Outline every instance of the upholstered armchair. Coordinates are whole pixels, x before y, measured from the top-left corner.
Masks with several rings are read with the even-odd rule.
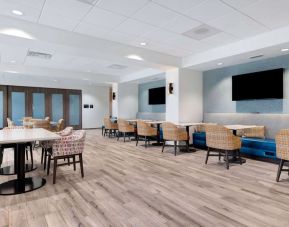
[[[52,131],[57,132],[59,132],[63,130],[64,128],[64,119],[59,119],[56,125],[56,126],[53,127]]]
[[[23,117],[22,120],[23,126],[26,128],[33,128],[32,117]]]
[[[182,128],[178,128],[175,124],[168,122],[166,122],[162,124],[163,136],[163,142],[162,153],[164,150],[164,146],[165,148],[166,141],[174,141],[174,149],[175,155],[176,157],[177,147],[177,142],[184,141],[186,142],[186,147],[188,151],[189,149],[189,141],[188,134],[186,130]]]
[[[242,165],[242,161],[240,156],[241,140],[239,137],[233,135],[233,133],[228,129],[221,125],[206,125],[206,141],[208,149],[205,163],[207,164],[209,156],[218,156],[220,161],[220,158],[223,153],[225,154],[226,168],[229,169],[229,156],[233,156],[238,155],[239,160]],[[210,154],[210,152],[216,152],[219,154]]]
[[[108,135],[110,138],[113,132],[115,137],[116,136],[116,132],[118,129],[118,125],[117,123],[113,123],[110,119],[109,117],[105,117],[104,120],[104,135],[103,133],[104,137],[107,133],[108,131]]]
[[[47,159],[49,151],[51,153],[53,142],[54,141],[41,141],[40,144],[41,149],[42,147],[41,161],[41,165],[43,162],[44,166],[44,169],[46,169]],[[61,136],[67,136],[71,135],[73,131],[73,127],[66,127],[65,129],[59,132],[57,132],[55,133]]]
[[[243,129],[243,133],[242,136],[244,137],[248,137],[259,138],[264,139],[265,137],[265,126],[258,126],[251,128]]]
[[[42,128],[48,130],[52,129],[51,128],[50,126],[50,122],[49,120],[35,119],[30,120],[33,122],[33,128]]]
[[[53,171],[53,184],[55,184],[56,180],[56,171],[58,166],[66,165],[70,163],[64,163],[58,164],[58,160],[60,159],[69,158],[67,159],[71,158],[73,159],[74,171],[76,170],[76,163],[80,163],[81,174],[82,178],[84,177],[83,166],[83,161],[82,154],[84,149],[85,135],[85,131],[83,130],[77,130],[79,131],[75,131],[70,135],[61,137],[61,139],[54,141],[52,145],[52,152],[48,157],[48,162],[47,175],[49,175],[51,160],[55,161],[54,162]],[[75,157],[78,156],[80,160],[76,161]]]
[[[120,133],[124,134],[123,135],[124,141],[125,142],[126,135],[128,134],[130,140],[130,134],[135,133],[135,127],[127,122],[126,120],[122,119],[118,119],[118,141],[119,139]]]
[[[289,129],[282,129],[276,136],[275,140],[276,142],[276,153],[278,158],[280,158],[280,161],[276,179],[277,182],[279,182],[280,176],[282,171],[285,171],[289,173],[289,168],[285,169],[283,167],[285,162],[289,162]]]
[[[137,146],[139,141],[139,137],[144,137],[145,139],[145,147],[147,147],[147,143],[154,137],[155,139],[157,136],[157,129],[153,127],[148,123],[144,122],[146,121],[138,120],[137,123],[137,135],[136,146]]]

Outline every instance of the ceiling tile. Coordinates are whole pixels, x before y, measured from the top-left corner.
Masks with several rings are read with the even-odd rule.
[[[143,23],[133,19],[128,19],[116,28],[115,30],[121,32],[128,34],[134,35],[138,36],[143,35],[157,29],[156,27],[145,23]]]
[[[248,15],[256,20],[272,29],[273,29],[289,25],[289,15],[288,11],[289,5],[289,1],[287,0],[282,0],[274,1],[265,0],[261,1],[258,1],[258,3],[249,6],[241,9],[241,11]]]
[[[76,26],[79,22],[79,21],[72,18],[66,18],[61,15],[58,14],[49,10],[45,10],[41,15],[40,20],[39,18],[39,23],[42,24],[54,27],[61,29],[72,31]]]
[[[167,31],[163,29],[159,29],[155,30],[142,36],[142,38],[155,41],[162,43],[162,42],[172,40],[177,39],[179,35],[175,33],[168,31]]]
[[[172,18],[176,17],[178,14],[166,8],[162,7],[157,4],[153,3],[149,3],[135,14],[132,17],[141,21],[157,26],[163,26]]]
[[[212,48],[217,47],[219,46],[228,44],[234,42],[238,40],[237,38],[229,34],[222,32],[223,33],[219,33],[207,38],[204,39],[200,42],[204,43],[209,44]]]
[[[18,19],[25,20],[33,22],[37,22],[41,12],[41,9],[34,8],[29,6],[25,4],[19,4],[13,3],[9,1],[0,1],[0,14],[3,15],[10,16]],[[22,16],[13,15],[12,10],[18,10],[24,13],[23,14]]]
[[[21,7],[21,5],[23,5],[37,9],[40,9],[41,10],[44,4],[45,0],[1,0],[0,2],[0,6],[1,4],[6,2],[7,3],[9,2],[11,4],[15,4],[15,6],[17,6]],[[16,7],[15,9],[17,9]]]
[[[24,62],[28,49],[24,47],[16,46],[8,46],[3,44],[1,45],[0,46],[0,57],[1,63],[12,63],[11,61],[15,62],[12,64],[21,64]]]
[[[184,13],[194,19],[196,19],[205,23],[211,20],[219,17],[224,15],[235,11],[230,7],[218,0],[207,0],[203,2],[195,7],[194,7],[186,12]]]
[[[133,35],[130,35],[126,34],[116,31],[112,31],[110,32],[106,35],[106,39],[117,42],[121,43],[128,44],[132,43],[136,38],[137,40],[137,36]]]
[[[149,2],[149,0],[110,0],[106,0],[104,1],[100,1],[100,3],[96,6],[113,12],[114,12],[127,16],[129,16],[136,12],[138,9],[142,8],[145,4]]]
[[[244,38],[252,36],[268,31],[268,29],[258,23],[250,18],[243,15],[237,12],[235,12],[226,15],[217,19],[208,22],[208,24],[217,28],[225,32],[240,38]]]
[[[95,25],[87,23],[83,23],[83,22],[79,24],[74,31],[83,34],[97,37],[102,38],[110,31],[109,29],[105,28]]]
[[[92,9],[84,19],[83,21],[87,23],[94,24],[98,26],[112,29],[127,19],[127,17],[122,16],[118,14],[110,12],[109,11],[94,7],[96,8]]]
[[[51,12],[54,12],[67,18],[72,18],[76,20],[81,20],[88,12],[93,6],[89,4],[86,4],[77,0],[60,0],[62,1],[56,0],[46,0],[46,2],[43,10],[46,11],[47,10]]]
[[[174,18],[168,21],[165,26],[162,27],[164,28],[171,31],[178,33],[183,33],[187,31],[200,25],[201,25],[201,23],[192,19],[182,15],[179,15]]]
[[[224,0],[222,1],[228,4],[237,9],[243,8],[262,0]]]
[[[187,11],[198,4],[204,1],[205,0],[153,0],[153,2],[157,3],[163,6],[179,12],[183,13]]]

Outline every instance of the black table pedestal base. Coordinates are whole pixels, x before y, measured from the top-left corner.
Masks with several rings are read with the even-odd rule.
[[[163,146],[163,143],[161,142],[156,142],[151,144],[153,145],[151,146]]]
[[[240,164],[240,162],[239,158],[234,157],[229,159],[229,163],[233,163]],[[241,158],[241,160],[242,164],[246,163],[246,159]]]
[[[14,165],[9,165],[11,166],[7,166],[0,168],[0,175],[12,175],[16,174],[15,167]],[[25,164],[25,172],[29,172],[34,170],[37,169],[37,166],[35,165],[32,166],[32,164]]]
[[[42,187],[46,184],[46,180],[40,177],[29,177],[27,178],[22,179],[24,180],[19,180],[17,179],[8,181],[1,184],[0,185],[0,195],[11,195],[20,194],[32,191],[38,189]]]

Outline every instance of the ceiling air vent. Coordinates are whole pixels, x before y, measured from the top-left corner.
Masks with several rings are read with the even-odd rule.
[[[216,34],[220,32],[219,30],[215,28],[205,24],[204,24],[197,27],[183,33],[183,35],[196,40],[201,40],[207,38]]]
[[[108,66],[108,68],[113,69],[122,70],[128,68],[128,66],[116,64],[111,64],[113,65]]]
[[[52,57],[52,55],[50,54],[40,52],[32,51],[28,51],[27,56],[31,57],[35,57],[45,59],[51,59]]]

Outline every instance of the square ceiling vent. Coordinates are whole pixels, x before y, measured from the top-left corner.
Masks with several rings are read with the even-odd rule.
[[[113,69],[122,70],[128,68],[128,66],[117,64],[113,64],[109,66],[108,67],[108,68]]]
[[[190,30],[183,33],[183,35],[196,40],[202,40],[209,37],[214,35],[220,33],[221,31],[215,28],[205,24],[204,24]]]
[[[52,57],[52,55],[47,53],[38,52],[34,51],[28,51],[27,54],[27,56],[31,57],[35,57],[43,59],[51,59]]]

